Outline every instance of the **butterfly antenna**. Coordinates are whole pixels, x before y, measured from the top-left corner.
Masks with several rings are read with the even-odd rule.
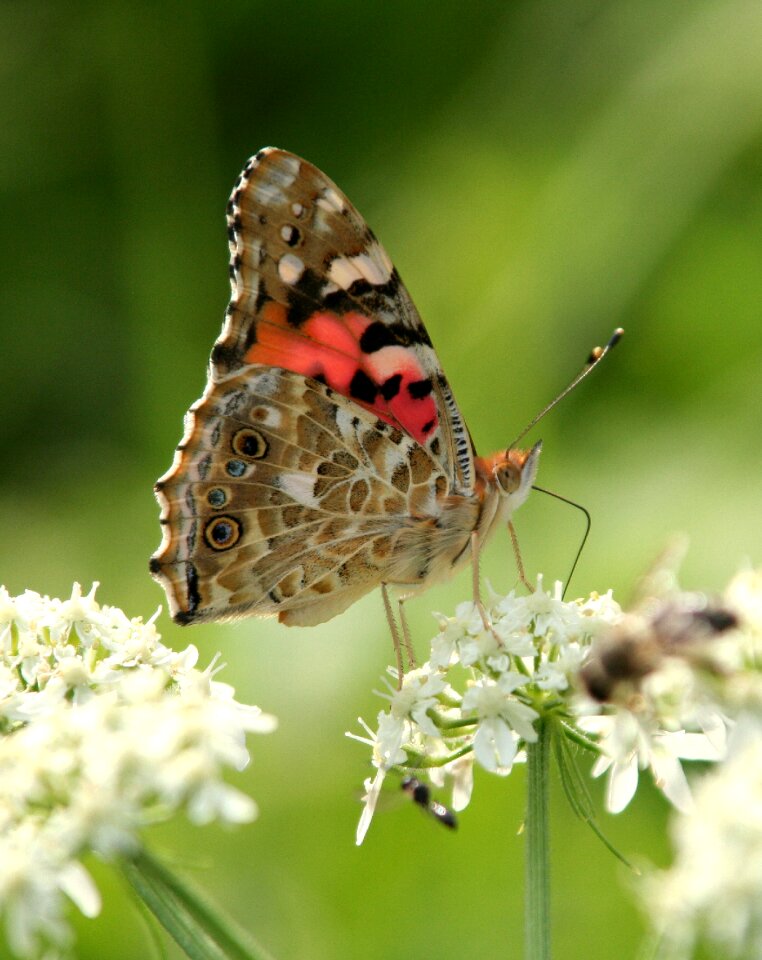
[[[625,332],[622,328],[617,328],[613,333],[607,344],[603,347],[596,346],[591,352],[583,368],[574,378],[564,390],[560,393],[536,415],[508,447],[513,449],[527,433],[541,420],[585,378],[590,374],[593,370],[619,341]]]
[[[588,510],[582,505],[548,489],[533,485],[532,489],[550,496],[579,510],[585,515],[586,521],[586,527],[570,570],[564,584],[564,588],[562,594],[562,600],[565,598],[569,584],[573,576],[585,545],[591,528],[591,516]]]

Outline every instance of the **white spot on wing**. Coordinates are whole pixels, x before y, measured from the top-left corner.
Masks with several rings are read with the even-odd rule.
[[[329,269],[329,279],[347,291],[356,280],[363,279],[372,285],[381,286],[390,280],[392,266],[379,246],[374,244],[364,253],[351,257],[337,257],[332,260]]]
[[[374,244],[375,253],[383,267],[390,276],[393,271],[394,267],[391,259],[384,248],[378,244]]]
[[[314,489],[315,479],[312,475],[300,473],[288,474],[283,473],[279,479],[279,487],[296,502],[304,506],[314,508],[318,508],[318,502],[314,495]]]
[[[336,257],[331,262],[329,269],[329,279],[335,283],[344,290],[348,290],[352,283],[361,278],[361,273],[353,263],[356,258]]]
[[[281,257],[278,263],[278,272],[282,281],[288,285],[292,285],[298,282],[304,271],[304,264],[302,260],[293,254],[289,253]]]
[[[346,439],[355,438],[355,428],[352,424],[353,415],[350,408],[339,404],[336,411],[336,425],[341,438]]]
[[[315,232],[324,234],[331,232],[332,228],[331,216],[333,213],[332,209],[326,204],[322,204],[319,198],[315,205],[312,226]]]
[[[302,204],[298,202],[294,202],[291,206],[292,213],[296,217],[301,217],[304,211],[304,208]]]
[[[292,155],[281,155],[277,165],[271,168],[272,172],[273,178],[278,180],[284,187],[290,186],[294,181],[298,175],[300,170],[300,162],[298,158]]]
[[[249,387],[252,393],[264,397],[272,396],[277,390],[279,385],[279,377],[273,371],[266,371],[253,376],[249,383]]]
[[[323,191],[321,196],[318,198],[317,203],[323,209],[338,213],[342,213],[344,209],[344,204],[339,194],[332,188],[326,187]]]
[[[393,445],[389,445],[385,452],[384,466],[385,476],[391,478],[395,470],[404,460],[407,455],[409,449],[406,445],[398,447]]]
[[[271,207],[284,205],[286,202],[286,197],[285,193],[270,181],[260,181],[254,183],[253,188],[255,201],[262,205]]]
[[[374,285],[381,285],[389,282],[391,270],[387,269],[382,257],[380,255],[380,248],[375,243],[366,254],[361,254],[352,258],[352,262],[368,282]]]

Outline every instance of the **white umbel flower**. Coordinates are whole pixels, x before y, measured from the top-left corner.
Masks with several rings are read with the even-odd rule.
[[[619,709],[612,715],[582,718],[581,723],[585,730],[596,733],[601,753],[592,770],[594,778],[608,773],[606,806],[610,813],[619,813],[627,807],[636,792],[640,770],[650,769],[655,783],[677,810],[685,812],[691,809],[692,799],[688,782],[682,767],[681,760],[719,761],[724,754],[723,748],[716,745],[708,735],[699,732],[669,731],[656,728],[644,723],[641,717],[625,709]]]
[[[725,610],[737,619],[736,628],[724,632],[708,652],[708,681],[715,697],[732,720],[726,758],[696,783],[692,808],[672,823],[675,858],[670,869],[649,875],[642,887],[643,901],[656,934],[663,944],[663,956],[687,960],[699,943],[708,951],[707,956],[721,955],[729,960],[755,960],[762,955],[762,571],[746,569],[733,578],[722,596]],[[721,749],[722,733],[705,712],[700,716],[705,734]]]
[[[562,694],[571,689],[575,676],[596,633],[622,615],[609,593],[601,597],[597,593],[582,601],[564,602],[560,582],[547,592],[540,577],[536,591],[529,596],[493,594],[484,615],[472,601],[458,604],[452,617],[436,614],[440,629],[432,641],[429,661],[404,676],[401,689],[383,694],[390,702],[390,710],[379,712],[376,731],[362,724],[368,736],[353,737],[372,747],[372,763],[381,774],[366,785],[366,803],[361,823],[360,838],[366,833],[384,775],[393,768],[426,776],[437,787],[448,781],[453,786],[452,807],[459,811],[468,804],[472,791],[474,762],[489,772],[505,776],[523,756],[523,747],[537,739],[534,723],[544,709],[563,703]]]
[[[517,700],[513,694],[515,690],[524,684],[526,677],[507,671],[496,680],[482,678],[473,683],[463,696],[463,711],[472,711],[479,722],[473,740],[475,758],[484,768],[493,772],[510,772],[521,741],[534,742],[538,737],[532,725],[539,715],[536,711]]]
[[[593,776],[607,775],[606,807],[614,814],[623,811],[635,795],[642,771],[648,771],[657,787],[678,810],[689,811],[693,799],[683,765],[687,761],[718,761],[723,757],[729,720],[714,698],[711,682],[725,667],[699,668],[683,654],[694,634],[718,648],[718,638],[732,648],[720,664],[740,662],[736,612],[702,602],[700,595],[678,593],[661,603],[624,615],[609,591],[565,602],[560,582],[547,590],[538,576],[536,590],[527,596],[512,591],[505,597],[492,594],[485,611],[473,603],[459,603],[452,618],[436,614],[441,629],[432,641],[429,661],[403,678],[402,689],[387,696],[392,708],[378,715],[378,726],[365,741],[373,747],[373,764],[386,773],[395,768],[441,785],[449,773],[452,783],[456,769],[468,769],[468,783],[458,785],[456,809],[462,809],[470,797],[473,763],[494,774],[506,776],[525,755],[524,748],[536,740],[535,722],[542,716],[556,732],[597,753]],[[757,613],[758,577],[734,580],[733,594]],[[620,674],[630,657],[634,681],[628,685]],[[367,805],[362,834],[367,830],[373,805]],[[617,637],[625,656],[605,656],[616,653]],[[373,804],[382,780],[376,779],[373,793]],[[656,639],[664,642],[664,650],[655,648]],[[755,688],[762,705],[762,688]]]
[[[232,688],[213,679],[211,670],[196,670],[197,652],[192,646],[178,654],[163,645],[152,621],[130,620],[118,608],[101,606],[94,600],[95,586],[85,597],[76,583],[70,599],[63,602],[28,591],[17,598],[0,588],[0,904],[11,950],[21,957],[50,956],[71,939],[64,908],[69,899],[88,917],[98,913],[100,905],[97,890],[80,860],[88,851],[109,859],[136,850],[141,827],[184,810],[194,823],[249,821],[257,815],[252,799],[222,780],[226,768],[242,770],[249,762],[245,733],[273,731],[276,721],[258,708],[236,702]]]
[[[689,957],[696,941],[702,941],[725,957],[749,960],[762,956],[762,719],[748,714],[741,717],[731,737],[727,760],[705,776],[696,788],[694,808],[685,816],[677,818],[673,826],[676,855],[671,869],[650,876],[643,886],[644,902],[657,935],[664,940],[670,956]]]

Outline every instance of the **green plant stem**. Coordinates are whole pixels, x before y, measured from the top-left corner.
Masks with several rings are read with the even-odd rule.
[[[122,871],[135,892],[178,944],[192,960],[273,960],[266,951],[235,927],[231,920],[223,916],[143,848],[131,859],[122,861]]]
[[[551,954],[550,937],[550,872],[549,841],[549,768],[551,727],[541,717],[537,724],[538,738],[536,742],[527,745],[527,799],[525,832],[525,960],[550,960]]]

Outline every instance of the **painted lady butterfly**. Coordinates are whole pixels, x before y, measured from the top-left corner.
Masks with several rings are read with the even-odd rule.
[[[232,295],[222,332],[212,351],[207,389],[186,415],[185,432],[169,471],[155,485],[164,533],[161,547],[151,559],[151,572],[166,590],[173,619],[182,624],[275,613],[287,625],[314,625],[334,617],[376,586],[382,586],[388,615],[387,583],[414,590],[444,577],[476,555],[487,537],[528,497],[538,464],[540,444],[527,451],[507,449],[485,458],[476,456],[471,438],[422,322],[389,257],[348,199],[313,165],[287,152],[267,147],[250,160],[237,181],[227,208]]]

